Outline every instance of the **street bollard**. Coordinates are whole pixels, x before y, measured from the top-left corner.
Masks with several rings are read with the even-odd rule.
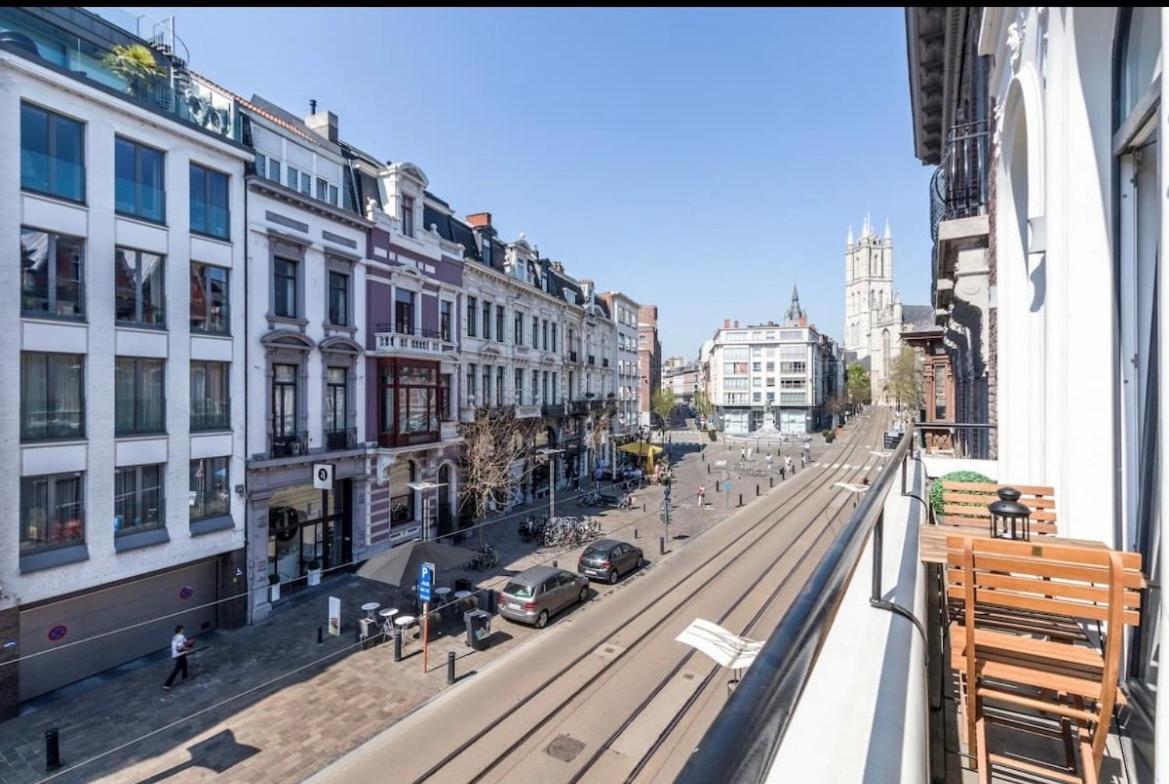
[[[553,560],[552,565],[553,568],[558,568],[558,560]]]
[[[716,480],[715,487],[716,493],[722,492],[721,491],[721,484],[720,480]]]
[[[659,540],[659,547],[660,555],[664,555],[666,550],[665,549],[665,537],[660,535]]]
[[[773,476],[769,476],[769,488],[773,488],[774,486],[774,478]]]
[[[755,494],[757,498],[760,494],[760,485],[756,483]]]
[[[638,529],[634,527],[633,531],[633,535],[634,539],[638,539],[639,538]]]
[[[711,467],[708,463],[707,468],[707,470],[708,476],[711,472]]]
[[[402,636],[400,627],[395,627],[394,640],[394,661],[399,663],[402,659]]]
[[[646,504],[647,503],[643,502],[643,512],[647,511],[646,510]]]
[[[61,767],[61,763],[59,751],[59,731],[57,727],[53,727],[45,730],[44,735],[45,742],[46,772],[55,771]]]
[[[323,644],[323,626],[318,626],[317,633],[317,645]]]
[[[741,492],[739,495],[739,500],[738,505],[739,507],[743,506],[743,497]]]
[[[454,651],[448,651],[447,662],[447,681],[448,685],[452,684],[456,681],[455,674],[455,667],[456,655]]]

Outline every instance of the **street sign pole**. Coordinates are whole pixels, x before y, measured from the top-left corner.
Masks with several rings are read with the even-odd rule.
[[[419,597],[423,603],[422,633],[423,641],[423,672],[427,673],[428,657],[428,630],[429,608],[435,576],[435,564],[426,562],[420,565],[419,585],[418,587]]]

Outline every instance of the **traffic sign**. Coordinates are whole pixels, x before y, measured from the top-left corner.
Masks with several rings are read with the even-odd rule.
[[[435,564],[426,562],[420,565],[419,586],[419,600],[423,602],[427,602],[431,601],[432,595],[432,591],[435,575]]]
[[[724,486],[725,490],[729,493],[732,489],[732,483],[728,481],[724,482]]]

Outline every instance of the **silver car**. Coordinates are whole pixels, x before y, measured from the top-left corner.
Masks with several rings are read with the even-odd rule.
[[[533,624],[538,628],[546,626],[550,617],[562,609],[578,602],[586,602],[589,597],[589,582],[587,577],[549,566],[535,566],[511,578],[499,595],[498,608],[501,615],[510,620]]]

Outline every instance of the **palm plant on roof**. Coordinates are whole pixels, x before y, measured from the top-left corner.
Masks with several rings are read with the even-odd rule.
[[[165,75],[166,71],[156,60],[153,52],[147,46],[140,44],[131,44],[127,45],[115,45],[103,58],[101,63],[114,74],[128,82],[130,93],[137,96],[142,93],[144,86],[154,79]]]

